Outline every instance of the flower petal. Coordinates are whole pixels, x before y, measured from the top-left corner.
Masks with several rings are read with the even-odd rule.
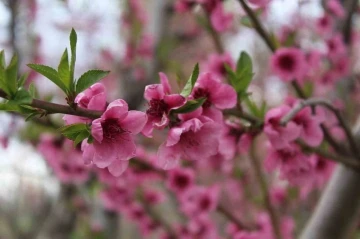
[[[164,142],[163,144],[161,144],[158,150],[158,157],[156,163],[157,166],[166,170],[175,168],[178,164],[180,157],[179,151],[178,151],[176,146],[168,147],[167,147]]]
[[[117,160],[112,163],[112,164],[108,166],[108,169],[111,174],[116,177],[120,176],[127,168],[129,163],[129,161],[121,160]]]
[[[160,79],[161,85],[162,85],[164,90],[163,90],[165,94],[170,94],[171,92],[171,87],[169,83],[169,81],[167,77],[163,72],[159,72]]]
[[[173,94],[169,95],[165,95],[164,97],[164,101],[169,107],[169,109],[174,109],[178,108],[182,106],[186,103],[186,101],[185,97],[184,97],[179,94]]]
[[[102,142],[103,138],[103,131],[101,123],[101,119],[97,119],[93,121],[91,127],[91,133],[94,138],[94,139],[100,143]]]
[[[125,118],[128,113],[128,105],[125,101],[121,99],[118,99],[112,102],[111,102],[104,113],[101,118],[104,119],[114,119],[121,120]]]
[[[147,85],[145,88],[144,94],[144,98],[148,101],[150,101],[152,99],[163,99],[165,94],[164,91],[164,87],[160,84],[153,84],[151,85]]]
[[[144,127],[147,121],[147,116],[145,113],[138,111],[129,111],[126,117],[120,123],[121,127],[126,130],[132,133],[133,134],[137,134],[141,132],[141,131]]]

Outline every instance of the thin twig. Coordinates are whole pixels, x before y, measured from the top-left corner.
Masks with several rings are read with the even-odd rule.
[[[265,206],[266,207],[270,217],[272,226],[273,228],[274,235],[276,239],[281,239],[282,237],[280,227],[280,221],[276,211],[271,202],[269,191],[265,176],[263,174],[259,159],[257,157],[255,151],[255,137],[250,148],[250,158],[251,164],[258,182],[261,190]]]
[[[269,36],[260,22],[257,18],[255,14],[252,10],[247,4],[244,0],[238,0],[240,3],[242,7],[248,15],[252,22],[254,27],[258,33],[263,39],[267,45],[273,52],[276,50],[276,46],[275,45]]]
[[[345,7],[346,9],[346,17],[343,23],[342,27],[342,31],[345,43],[350,45],[351,43],[351,34],[353,23],[352,19],[355,12],[357,8],[358,0],[350,0],[345,3],[347,3]]]

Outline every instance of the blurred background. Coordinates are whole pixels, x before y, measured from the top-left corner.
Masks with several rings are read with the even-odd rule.
[[[187,79],[195,63],[200,61],[200,67],[205,67],[210,54],[219,53],[218,44],[210,33],[200,26],[206,19],[199,8],[190,13],[177,13],[174,9],[174,1],[160,0],[143,0],[137,1],[113,0],[0,0],[0,48],[5,50],[7,62],[15,51],[19,55],[21,72],[30,72],[27,63],[45,64],[56,67],[64,49],[69,45],[68,38],[71,28],[76,29],[78,35],[76,77],[88,69],[95,68],[112,71],[103,82],[108,89],[109,101],[118,98],[126,99],[131,109],[145,109],[146,105],[143,100],[144,85],[158,82],[158,71],[166,72],[174,87],[178,88],[176,79]],[[23,118],[16,115],[0,112],[0,119],[0,165],[0,239],[22,238],[143,238],[134,223],[126,216],[107,209],[99,197],[91,196],[99,193],[99,187],[91,180],[92,174],[87,176],[90,180],[72,183],[61,180],[49,163],[37,149],[41,133],[54,133],[54,130],[32,122],[25,123]],[[252,56],[255,72],[255,83],[251,88],[254,100],[259,102],[266,100],[270,106],[278,104],[286,95],[286,89],[278,79],[268,74],[268,59],[270,52],[253,30],[246,25],[245,13],[236,1],[226,1],[225,9],[234,15],[233,23],[230,29],[218,35],[221,46],[235,60],[243,49]],[[309,23],[324,13],[320,1],[314,0],[273,0],[262,16],[264,24],[275,34],[280,35],[284,28],[291,29],[306,18]],[[34,84],[38,91],[39,98],[48,99],[54,102],[65,103],[63,96],[50,81],[31,71],[27,85]],[[50,117],[53,125],[63,125],[62,116],[57,115]],[[301,44],[318,44],[319,49],[324,48],[322,44],[308,41]],[[170,205],[165,205],[165,212],[171,213]],[[152,238],[161,238],[158,234]],[[300,34],[310,34],[304,31]]]

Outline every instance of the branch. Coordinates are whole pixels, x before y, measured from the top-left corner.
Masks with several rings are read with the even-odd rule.
[[[40,109],[45,110],[47,114],[50,114],[59,113],[78,116],[85,117],[92,119],[95,119],[101,117],[102,113],[101,111],[97,111],[85,109],[80,107],[76,107],[76,109],[66,105],[63,105],[40,100],[36,99],[33,99],[31,103],[27,104],[23,104],[25,105]],[[0,97],[6,99],[8,98],[6,94],[3,90],[0,89]]]
[[[273,53],[276,49],[276,47],[262,25],[255,14],[252,10],[247,4],[244,0],[238,0],[240,3],[242,7],[248,15],[251,20],[253,24],[255,29],[258,33],[263,39],[267,45],[271,50]]]
[[[353,22],[352,19],[355,12],[357,8],[358,0],[350,0],[345,3],[346,13],[346,17],[343,23],[342,30],[345,43],[350,45],[351,43],[351,33],[353,24],[351,23]]]
[[[266,207],[270,217],[273,230],[275,238],[277,239],[281,239],[282,237],[280,227],[280,221],[276,211],[271,202],[268,186],[264,175],[262,171],[261,166],[259,160],[256,155],[255,150],[255,138],[251,145],[250,152],[250,159],[252,166],[253,169],[261,190],[265,206]]]
[[[360,157],[359,153],[359,149],[357,144],[351,131],[350,128],[347,123],[342,116],[339,110],[336,108],[329,102],[323,99],[319,99],[313,98],[314,99],[310,99],[302,101],[301,101],[286,115],[281,119],[280,124],[284,126],[285,125],[296,116],[297,113],[299,112],[304,108],[308,106],[314,107],[318,105],[322,106],[333,112],[336,117],[337,118],[340,125],[343,129],[349,142],[351,149],[356,157]]]

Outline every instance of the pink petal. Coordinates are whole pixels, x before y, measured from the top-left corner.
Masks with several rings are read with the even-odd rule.
[[[128,113],[128,105],[125,101],[121,99],[117,99],[109,104],[109,105],[104,113],[101,118],[104,119],[116,119],[120,121],[126,117]]]
[[[105,109],[106,103],[106,97],[105,93],[101,93],[92,97],[90,100],[87,108],[93,110],[97,110],[101,111]]]
[[[161,144],[158,150],[158,157],[156,163],[156,165],[166,170],[175,168],[178,164],[179,158],[180,160],[180,155],[178,151],[176,146],[168,147],[166,147],[164,143],[162,144]]]
[[[122,133],[124,134],[119,135],[116,140],[116,144],[112,150],[115,152],[116,158],[118,160],[128,160],[136,155],[136,146],[133,139],[131,134],[126,133]]]
[[[166,127],[169,123],[170,121],[167,115],[165,114],[167,113],[164,113],[160,121],[155,122],[155,120],[153,124],[157,129],[162,129]]]
[[[222,109],[234,108],[237,102],[237,94],[233,87],[232,87],[229,85],[225,84],[221,84],[214,92],[214,93],[210,95],[210,100],[217,108]]]
[[[93,162],[94,154],[95,156],[95,151],[93,145],[87,143],[86,140],[84,140],[81,145],[81,149],[83,152],[82,156],[84,161],[85,165],[89,165]]]
[[[140,133],[141,131],[144,127],[147,121],[147,114],[139,111],[129,111],[125,119],[123,119],[120,123],[121,127],[126,130],[130,132],[135,135],[136,134]]]
[[[117,159],[117,157],[115,149],[118,146],[116,145],[110,144],[106,142],[100,143],[96,141],[94,141],[93,144],[95,150],[95,154],[93,160],[93,162],[97,167],[102,168],[108,167],[113,161]]]
[[[186,98],[178,94],[172,94],[170,95],[165,95],[164,98],[165,103],[169,106],[170,109],[174,109],[178,108],[182,106],[186,103]]]
[[[112,164],[108,166],[108,169],[111,174],[116,177],[120,176],[127,168],[129,163],[128,161],[121,160],[117,160],[112,163]]]
[[[91,127],[91,133],[94,138],[94,139],[100,143],[102,142],[103,138],[103,131],[101,123],[101,119],[97,119],[93,121]]]
[[[178,143],[180,139],[182,132],[183,134],[184,129],[179,127],[174,127],[169,130],[167,139],[166,144],[167,147],[172,146]]]
[[[153,127],[153,123],[151,119],[148,118],[148,119],[142,131],[140,132],[145,136],[151,138],[152,138]]]
[[[144,98],[148,101],[150,101],[152,99],[163,99],[165,94],[164,91],[164,87],[160,84],[153,84],[151,85],[147,85],[145,88],[144,94]]]
[[[160,80],[162,87],[163,85],[164,93],[166,94],[170,94],[171,92],[171,87],[169,83],[169,81],[167,77],[163,72],[159,72]]]

